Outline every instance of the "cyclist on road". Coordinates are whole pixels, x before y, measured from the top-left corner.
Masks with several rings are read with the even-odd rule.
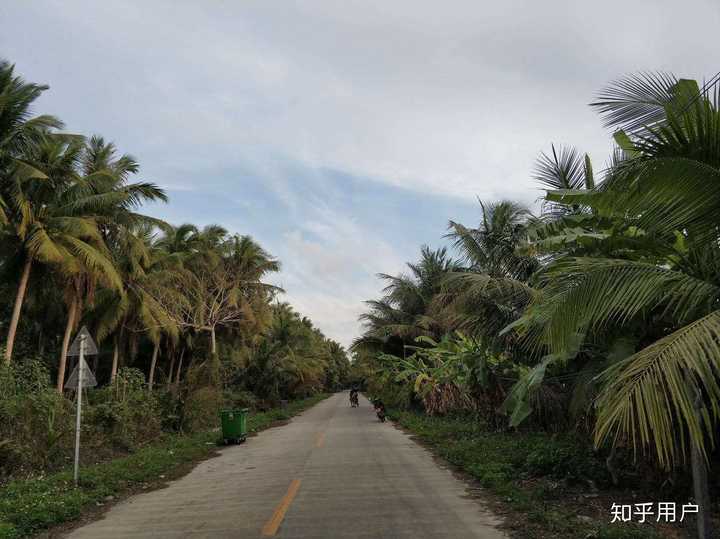
[[[357,387],[352,387],[354,388],[351,388],[349,397],[350,401],[352,407],[358,407],[359,405],[358,395],[359,393]]]

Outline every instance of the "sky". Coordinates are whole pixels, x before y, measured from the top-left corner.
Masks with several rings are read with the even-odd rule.
[[[50,85],[35,110],[61,116],[69,133],[104,135],[141,162],[141,178],[167,189],[171,203],[150,207],[149,212],[172,223],[221,224],[234,233],[250,234],[282,262],[282,271],[272,280],[286,289],[285,298],[329,336],[348,346],[360,333],[363,301],[382,294],[377,273],[402,273],[405,262],[417,259],[421,244],[441,247],[449,219],[474,227],[480,221],[478,200],[514,199],[534,208],[542,193],[531,174],[538,155],[554,144],[572,144],[590,155],[598,170],[611,150],[610,136],[588,103],[612,80],[638,71],[670,71],[680,77],[708,79],[720,70],[715,36],[720,23],[720,4],[716,0],[584,1],[343,0],[311,1],[144,1],[6,0],[0,4],[0,53],[25,79]]]

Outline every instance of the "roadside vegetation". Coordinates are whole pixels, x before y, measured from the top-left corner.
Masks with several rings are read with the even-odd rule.
[[[390,415],[399,425],[417,436],[419,440],[481,487],[476,495],[504,520],[504,527],[514,537],[533,539],[555,538],[560,539],[588,538],[607,539],[649,539],[667,536],[676,537],[678,532],[691,532],[693,523],[675,524],[656,529],[654,519],[651,524],[611,524],[609,508],[613,503],[632,504],[654,500],[648,495],[656,485],[644,475],[648,467],[635,468],[629,460],[622,467],[622,483],[614,486],[602,455],[598,454],[587,440],[572,432],[550,435],[541,431],[516,432],[491,429],[478,416],[462,414],[430,416],[418,411],[395,411]],[[684,499],[683,487],[674,491],[678,498]],[[666,489],[664,499],[672,495],[672,489]]]
[[[29,480],[11,482],[0,487],[0,539],[11,539],[28,536],[53,526],[78,519],[88,509],[103,508],[122,495],[162,484],[189,470],[191,465],[213,453],[219,440],[217,432],[205,431],[190,435],[167,435],[127,456],[88,466],[83,469],[79,488],[74,487],[71,470],[36,477]],[[248,429],[250,433],[265,429],[280,421],[288,419],[325,398],[328,394],[319,394],[314,396],[294,401],[283,408],[276,408],[251,414],[248,419]]]
[[[616,148],[603,168],[593,167],[588,156],[572,147],[556,146],[538,159],[534,177],[545,193],[537,213],[514,201],[481,201],[477,226],[450,221],[446,236],[453,250],[422,247],[420,261],[408,264],[408,274],[380,276],[386,284],[385,296],[368,302],[364,333],[354,344],[354,376],[399,413],[400,422],[430,441],[446,458],[462,466],[487,486],[510,498],[523,512],[536,512],[537,505],[517,501],[529,497],[540,500],[524,480],[559,481],[559,498],[566,496],[565,485],[577,480],[594,496],[600,488],[619,496],[588,517],[611,521],[610,503],[642,497],[649,502],[673,500],[681,505],[693,501],[717,514],[719,485],[717,445],[720,410],[720,105],[717,83],[705,85],[663,74],[645,74],[624,78],[603,89],[593,106],[612,133]],[[583,514],[583,504],[562,507],[562,500],[547,527],[553,538],[573,522],[571,507]],[[617,523],[601,533],[618,538],[635,530]],[[709,488],[693,488],[692,478],[709,481]],[[654,533],[650,524],[637,533]],[[428,415],[426,420],[402,410]]]
[[[255,412],[250,420],[259,426],[286,413],[272,412],[286,401],[305,399],[344,387],[350,367],[345,351],[279,298],[283,291],[267,281],[281,264],[250,236],[232,233],[217,225],[170,224],[144,213],[144,204],[168,202],[165,191],[141,177],[138,161],[101,136],[84,137],[64,132],[61,120],[33,110],[46,87],[23,80],[9,63],[0,62],[0,298],[0,444],[0,521],[20,535],[75,515],[101,493],[111,492],[204,454],[208,430],[218,426],[218,410],[227,407],[249,407]],[[82,441],[86,483],[77,493],[67,489],[67,470],[73,454],[75,393],[64,387],[77,358],[67,356],[72,337],[85,325],[98,344],[99,354],[88,359],[99,385],[84,394]]]

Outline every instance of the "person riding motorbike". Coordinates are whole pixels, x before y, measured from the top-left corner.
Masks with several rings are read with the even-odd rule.
[[[386,412],[384,403],[380,399],[376,399],[373,403],[376,414],[378,418],[381,422],[386,422]]]

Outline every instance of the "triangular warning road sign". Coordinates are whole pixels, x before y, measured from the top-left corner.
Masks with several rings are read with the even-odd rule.
[[[76,336],[67,353],[68,356],[80,356],[80,343],[83,336],[85,338],[84,355],[98,355],[97,347],[86,326],[83,326]]]
[[[78,364],[70,375],[67,381],[64,385],[65,388],[70,389],[77,389],[80,367],[83,371],[83,382],[82,384],[83,388],[94,387],[97,385],[97,380],[84,359],[80,359]]]

